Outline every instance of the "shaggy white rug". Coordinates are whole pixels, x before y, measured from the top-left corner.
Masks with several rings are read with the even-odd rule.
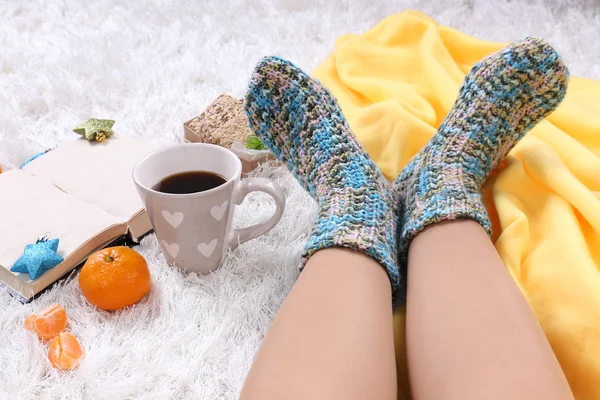
[[[597,0],[528,1],[452,0],[379,1],[361,0],[287,0],[124,1],[115,0],[0,0],[0,165],[11,169],[33,154],[75,136],[70,130],[88,117],[116,119],[116,131],[162,145],[182,142],[182,123],[202,110],[214,97],[223,92],[241,96],[254,63],[263,55],[278,54],[310,70],[325,58],[339,34],[364,31],[389,14],[411,7],[424,11],[441,22],[488,40],[509,41],[530,33],[546,37],[560,49],[574,74],[600,79],[600,7]],[[216,273],[209,276],[186,275],[165,265],[154,236],[147,237],[137,249],[149,262],[153,280],[151,295],[133,309],[112,313],[98,311],[86,304],[75,279],[51,290],[34,303],[22,306],[5,293],[0,293],[0,399],[235,399],[266,329],[296,279],[299,256],[314,214],[313,204],[286,171],[270,169],[261,173],[276,177],[287,191],[287,210],[279,226],[264,237],[241,246]],[[49,366],[43,345],[22,329],[24,317],[58,301],[69,313],[70,329],[81,341],[87,357],[79,369],[60,375]],[[268,217],[274,207],[266,196],[253,196],[237,211],[237,225],[247,225]]]

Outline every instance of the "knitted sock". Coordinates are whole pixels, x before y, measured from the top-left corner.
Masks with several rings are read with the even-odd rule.
[[[436,134],[421,152],[414,157],[395,182],[396,189],[400,195],[400,212],[402,219],[399,235],[399,251],[400,265],[405,269],[408,249],[413,238],[428,226],[444,220],[471,219],[480,223],[491,236],[491,225],[480,195],[481,188],[490,173],[528,131],[558,106],[565,96],[568,80],[568,71],[556,50],[540,38],[525,38],[486,58],[474,66],[465,79],[455,104]]]
[[[302,267],[317,250],[338,246],[354,249],[368,255],[378,261],[387,270],[395,296],[399,282],[396,242],[396,217],[397,196],[388,182],[354,137],[334,97],[318,81],[311,78],[291,63],[276,57],[268,57],[261,60],[253,73],[245,100],[245,108],[250,128],[293,174],[304,188],[318,201],[319,209],[316,224],[304,251]]]

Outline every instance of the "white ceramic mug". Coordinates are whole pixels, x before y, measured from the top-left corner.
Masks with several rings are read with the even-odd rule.
[[[133,178],[139,194],[148,213],[159,242],[164,251],[167,261],[180,268],[205,274],[217,269],[227,249],[234,249],[240,244],[264,234],[275,226],[282,216],[285,204],[285,197],[282,188],[272,180],[264,178],[252,178],[241,180],[241,161],[234,153],[220,146],[200,143],[192,143],[178,145],[153,152],[141,159],[133,168]],[[240,204],[249,192],[262,191],[272,196],[276,204],[275,214],[267,221],[250,227],[239,229],[231,229],[235,205]],[[161,180],[172,175],[192,171],[205,171],[217,174],[226,179],[225,183],[212,189],[201,192],[185,194],[173,194],[160,192],[153,189]]]

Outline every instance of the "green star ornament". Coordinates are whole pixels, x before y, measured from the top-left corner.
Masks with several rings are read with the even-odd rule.
[[[111,120],[99,119],[92,118],[73,129],[74,132],[79,134],[83,136],[86,140],[90,141],[94,141],[103,142],[113,134],[112,128],[116,121]]]

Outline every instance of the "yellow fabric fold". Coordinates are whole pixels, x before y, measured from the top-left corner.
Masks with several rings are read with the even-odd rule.
[[[498,174],[488,181],[484,195],[493,224],[495,245],[504,262],[532,306],[565,372],[577,399],[600,399],[600,82],[572,76],[566,99],[554,113],[530,132],[511,153]],[[483,41],[437,23],[427,16],[415,11],[407,11],[387,17],[371,30],[361,35],[344,35],[337,40],[333,54],[313,72],[336,96],[354,132],[387,177],[393,180],[408,162],[429,140],[452,107],[464,76],[476,62],[507,44]],[[404,317],[402,309],[395,317],[397,358],[399,369],[400,398],[408,398],[404,341]]]

